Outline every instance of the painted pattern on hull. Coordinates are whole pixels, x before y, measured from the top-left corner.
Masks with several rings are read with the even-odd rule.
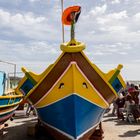
[[[66,53],[62,54],[50,69],[46,72],[46,76],[44,73],[40,81],[28,92],[25,98],[27,98],[34,104],[35,104],[44,96],[45,96],[52,87],[61,76],[67,68],[71,62],[75,61],[76,62],[78,66],[93,86],[98,90],[101,95],[109,104],[118,96],[115,91],[106,79],[106,78],[102,72],[94,65],[87,59],[83,52],[79,52],[75,53]],[[21,93],[21,85],[25,82],[26,76],[25,76],[20,84],[16,90],[17,93]],[[35,76],[31,77],[36,81],[36,77]],[[28,75],[32,76],[30,72],[27,72]],[[26,90],[27,89],[22,89],[22,90]],[[27,86],[28,88],[28,85]]]
[[[22,100],[22,95],[13,95],[9,96],[10,95],[6,96],[0,96],[0,125],[7,121],[13,114],[14,112],[17,108],[19,104]]]
[[[80,97],[76,95],[71,95],[61,100],[48,106],[42,108],[38,108],[37,111],[39,115],[39,119],[52,126],[75,138],[79,137],[83,133],[88,130],[92,127],[95,127],[99,122],[102,117],[102,116],[104,112],[106,110],[96,105],[91,103]]]
[[[82,72],[76,63],[77,62],[72,62],[58,80],[54,85],[50,91],[36,104],[34,105],[38,108],[45,106],[46,106],[64,98],[74,93],[78,93],[76,94],[78,95],[94,104],[98,104],[96,105],[103,107],[101,108],[106,108],[108,107],[108,103],[104,100],[98,91],[92,85],[90,82]]]

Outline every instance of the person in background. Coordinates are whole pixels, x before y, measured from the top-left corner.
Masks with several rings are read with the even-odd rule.
[[[123,113],[124,109],[125,99],[123,95],[121,93],[119,97],[116,101],[117,107],[117,115],[118,119],[120,119],[124,120],[124,116]]]
[[[34,116],[35,115],[35,111],[33,105],[28,102],[28,106],[26,111],[26,115],[29,116],[30,116],[30,115],[32,111]]]
[[[128,92],[128,90],[131,86],[129,82],[127,82],[126,85],[126,89],[124,90],[127,90]]]
[[[135,85],[134,84],[130,84],[130,85],[128,89],[129,94],[130,92],[134,92],[135,90]]]
[[[134,100],[133,100],[131,95],[127,95],[126,98],[125,104],[126,116],[126,120],[130,122],[131,123],[130,115],[133,115],[132,106],[132,105],[136,105],[135,104]]]
[[[129,90],[129,94],[131,95],[133,100],[134,100],[135,104],[138,105],[139,101],[138,97],[139,93],[138,86],[134,85],[133,86],[133,90]]]
[[[140,108],[140,92],[139,90],[138,100],[139,100],[138,104],[139,106],[139,110]]]
[[[112,115],[116,115],[117,113],[117,109],[118,107],[116,103],[116,99],[113,103]]]

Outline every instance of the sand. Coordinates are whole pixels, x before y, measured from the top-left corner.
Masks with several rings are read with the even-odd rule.
[[[118,121],[116,116],[112,116],[110,113],[106,113],[102,121],[103,128],[104,132],[104,139],[102,140],[140,140],[140,119],[138,123],[133,123],[131,124],[125,121]],[[37,122],[37,118],[32,115],[33,116],[27,117],[25,116],[25,112],[21,111],[23,112],[20,112],[16,113],[16,116],[14,120],[12,121],[8,121],[8,127],[5,128],[3,132],[3,136],[0,136],[0,140],[35,140],[35,138],[27,135],[27,130],[29,127],[29,126],[33,125]]]
[[[130,124],[129,122],[125,121],[118,120],[116,116],[112,116],[111,114],[105,114],[104,118],[103,119],[102,126],[103,124],[104,136],[104,140],[140,140],[140,119],[137,123],[133,122]]]

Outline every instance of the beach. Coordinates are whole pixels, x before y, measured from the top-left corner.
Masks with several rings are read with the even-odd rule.
[[[129,122],[123,121],[122,120],[118,120],[116,116],[112,116],[109,112],[109,114],[105,114],[103,119],[102,126],[103,124],[104,136],[104,140],[139,140],[140,138],[140,120],[136,123],[134,122],[130,124]]]
[[[111,110],[110,112],[105,114],[103,118],[102,123],[104,134],[104,139],[102,140],[139,140],[140,138],[140,120],[136,123],[131,123],[131,124],[125,121],[117,120],[117,117],[111,115]],[[28,118],[25,114],[25,111],[18,113],[18,115],[16,115],[13,121],[8,121],[8,127],[6,127],[3,131],[3,136],[0,136],[0,140],[35,140],[37,139],[33,136],[29,136],[28,130],[31,126],[35,126],[35,125],[37,122],[37,117],[36,117],[32,115],[29,117]],[[48,139],[43,137],[39,139],[42,140],[46,140]]]

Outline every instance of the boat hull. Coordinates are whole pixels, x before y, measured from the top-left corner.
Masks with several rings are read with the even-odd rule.
[[[15,110],[12,109],[7,112],[8,111],[4,112],[1,116],[0,114],[0,125],[4,123],[10,118],[13,116],[14,112],[18,106],[15,108],[13,109]]]
[[[96,127],[99,123],[100,122],[105,110],[97,105],[90,102],[86,100],[75,94],[73,94],[69,96],[52,104],[48,106],[40,107],[42,108],[37,108],[37,110],[39,118],[44,125],[48,128],[48,127],[53,129],[56,132],[61,134],[70,139],[79,139],[85,135],[87,133],[92,130],[96,128]]]
[[[6,122],[9,118],[11,118],[14,113],[14,112],[18,107],[19,103],[22,101],[22,97],[20,94],[19,96],[17,95],[13,96],[15,95],[11,96],[0,96],[0,125],[1,125]]]
[[[117,92],[125,85],[123,80],[119,74],[121,65],[114,70],[106,74],[101,71],[96,65],[91,63],[88,59],[83,52],[64,52],[56,61],[56,62],[45,70],[42,74],[38,75],[23,68],[22,69],[25,74],[19,85],[16,90],[17,93],[25,95],[25,99],[27,99],[33,104],[37,111],[39,119],[41,123],[53,136],[57,139],[81,139],[85,137],[88,138],[93,132],[96,128],[100,122],[103,115],[105,111],[109,106],[118,96]],[[115,81],[116,78],[119,81]]]

